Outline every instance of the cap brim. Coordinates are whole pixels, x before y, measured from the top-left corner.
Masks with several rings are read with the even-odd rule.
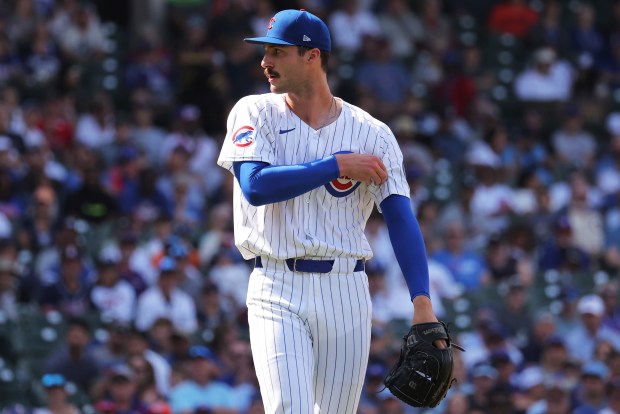
[[[244,40],[245,42],[259,44],[273,44],[282,45],[295,46],[295,44],[281,40],[273,37],[263,36],[265,37],[245,38]]]

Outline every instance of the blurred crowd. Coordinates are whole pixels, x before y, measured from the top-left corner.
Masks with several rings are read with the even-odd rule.
[[[450,323],[454,341],[467,349],[456,353],[455,382],[443,403],[430,411],[407,408],[383,389],[381,381],[397,356],[413,310],[380,213],[372,214],[366,232],[375,254],[367,269],[373,304],[373,330],[370,359],[359,414],[601,414],[620,412],[620,1],[498,0],[167,0],[160,18],[132,19],[132,24],[106,16],[107,2],[74,0],[8,0],[0,2],[0,408],[6,413],[69,413],[254,414],[263,412],[248,340],[245,293],[252,263],[244,262],[233,244],[231,200],[232,177],[214,164],[225,133],[227,112],[242,95],[269,92],[260,65],[262,48],[242,42],[243,37],[264,35],[270,17],[282,8],[304,8],[324,18],[333,33],[329,78],[334,94],[370,112],[393,129],[403,151],[413,206],[426,240],[433,305],[439,318]]]

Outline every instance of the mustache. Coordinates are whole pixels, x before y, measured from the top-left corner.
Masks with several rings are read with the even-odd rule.
[[[268,68],[267,68],[265,69],[264,70],[264,75],[268,77],[279,77],[279,73]]]

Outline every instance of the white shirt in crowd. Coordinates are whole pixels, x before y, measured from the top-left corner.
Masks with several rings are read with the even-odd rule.
[[[136,302],[136,293],[132,286],[127,281],[121,280],[111,287],[107,287],[99,285],[95,285],[92,290],[90,296],[91,301],[101,313],[101,315],[109,319],[126,324],[133,322]]]
[[[183,333],[188,334],[194,333],[198,327],[195,304],[190,296],[178,288],[173,289],[169,302],[164,296],[162,292],[158,286],[153,286],[145,291],[138,299],[137,313],[135,323],[138,330],[145,331],[149,330],[153,324],[158,318],[165,317],[171,320],[174,326]]]

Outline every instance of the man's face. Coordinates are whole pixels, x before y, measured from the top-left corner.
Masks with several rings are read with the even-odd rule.
[[[305,73],[305,67],[302,60],[307,59],[306,55],[302,56],[299,55],[297,46],[265,45],[264,49],[265,53],[261,65],[270,85],[271,92],[276,93],[283,93],[291,91],[297,92],[303,89],[303,81]]]

